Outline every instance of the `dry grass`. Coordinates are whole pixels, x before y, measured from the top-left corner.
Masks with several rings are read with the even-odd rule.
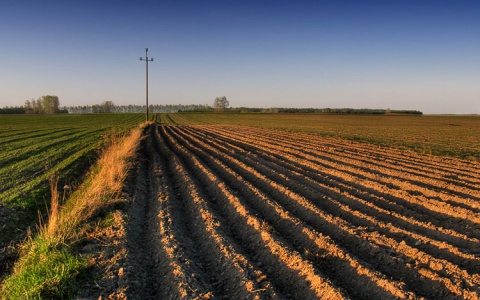
[[[122,191],[123,183],[126,177],[132,162],[131,158],[133,157],[140,140],[142,132],[141,128],[136,128],[130,132],[129,136],[122,136],[112,135],[110,146],[104,150],[97,164],[97,168],[92,172],[84,187],[80,188],[80,194],[74,194],[71,200],[65,206],[65,208],[58,211],[59,204],[59,194],[57,189],[52,189],[52,198],[51,211],[49,217],[47,229],[45,233],[51,236],[62,236],[62,240],[69,239],[74,237],[77,226],[90,218],[94,213],[118,200]]]
[[[41,231],[47,236],[52,236],[56,230],[56,226],[58,222],[59,212],[61,203],[60,202],[60,194],[58,190],[58,175],[56,172],[49,180],[50,185],[51,199],[50,208],[48,216],[48,223],[45,225],[43,225]]]

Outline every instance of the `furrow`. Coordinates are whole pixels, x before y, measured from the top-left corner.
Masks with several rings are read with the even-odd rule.
[[[392,210],[401,214],[410,216],[423,222],[435,224],[438,227],[444,227],[461,232],[464,232],[471,237],[475,238],[479,238],[480,234],[478,230],[479,225],[474,221],[478,218],[474,212],[456,207],[461,211],[455,212],[449,205],[441,202],[431,203],[427,201],[423,201],[417,197],[413,197],[400,189],[393,189],[388,187],[383,184],[360,175],[356,172],[351,170],[344,171],[336,168],[317,159],[306,156],[298,151],[293,152],[281,150],[277,150],[281,146],[277,147],[260,141],[255,141],[256,146],[266,152],[271,153],[276,153],[281,152],[282,155],[287,157],[296,164],[300,164],[313,169],[323,174],[323,178],[339,182],[343,182],[347,188],[350,187],[366,192],[374,196],[371,200],[385,209]],[[252,143],[253,141],[246,137],[243,143]],[[452,222],[445,223],[450,217]]]
[[[345,152],[355,153],[353,155],[363,155],[368,158],[369,155],[380,157],[392,158],[397,163],[403,163],[406,168],[419,167],[420,172],[423,168],[430,170],[443,172],[447,175],[453,171],[460,176],[464,176],[467,178],[476,179],[477,183],[479,178],[471,174],[480,175],[480,166],[478,163],[446,157],[438,157],[430,155],[423,155],[414,152],[382,147],[370,144],[361,143],[335,138],[295,132],[282,131],[282,137],[287,137],[289,141],[294,141],[306,146],[311,145],[314,147],[323,146],[325,150],[332,150],[340,155]],[[263,128],[246,127],[250,136],[276,138],[280,135],[278,130],[267,130]],[[229,127],[225,126],[225,128],[236,128],[234,127]]]
[[[301,203],[306,206],[309,210],[314,211],[318,215],[322,215],[322,221],[332,218],[317,210],[304,200],[301,196],[290,191],[282,187],[276,183],[272,183],[268,181],[266,176],[260,174],[250,168],[251,169],[241,174],[247,178],[251,176],[257,177],[248,180],[255,181],[261,180],[263,181],[260,185],[264,190],[270,185],[270,192],[280,200],[282,192],[291,198],[290,203],[285,202],[285,205],[290,205],[292,211],[298,208],[298,203]],[[451,282],[448,278],[437,276],[433,271],[430,276],[434,281],[441,282],[443,287],[455,294],[467,292],[460,290],[454,285]],[[385,247],[385,240],[391,245],[398,246],[394,240],[386,239],[383,237],[378,237],[371,235],[368,237],[373,240],[383,247]],[[248,169],[240,160],[234,160],[228,165],[231,169],[243,167],[246,171]],[[404,269],[405,273],[410,273],[410,278],[415,277],[420,280],[422,276],[412,274],[413,271],[406,267]],[[342,222],[334,219],[330,225],[332,227],[340,225]],[[454,268],[454,266],[450,266],[454,273],[460,272]],[[430,284],[426,279],[424,287],[428,287]],[[445,289],[443,292],[440,289],[436,291],[440,293],[447,292]],[[224,155],[226,156],[233,154],[227,153],[228,149]],[[410,256],[406,252],[402,255]],[[433,292],[429,290],[427,294]],[[400,263],[397,267],[401,267]],[[416,283],[416,279],[412,284]],[[287,197],[282,198],[287,200]],[[269,175],[273,175],[270,172]],[[416,259],[413,256],[412,259]]]
[[[177,224],[172,224],[169,185],[163,175],[165,171],[153,146],[155,137],[153,127],[150,125],[146,139],[142,141],[142,155],[140,159],[141,164],[138,169],[136,193],[133,198],[133,202],[129,215],[130,220],[127,234],[129,249],[128,261],[131,269],[129,298],[136,299],[170,299],[193,298],[208,294],[203,285],[194,279],[197,273],[186,254],[178,237],[182,233]]]
[[[480,253],[480,241],[476,239],[469,239],[464,235],[455,233],[451,231],[445,232],[437,228],[407,217],[390,210],[383,209],[372,204],[371,195],[360,190],[353,189],[340,182],[332,182],[324,177],[314,169],[300,166],[296,162],[292,162],[280,154],[268,153],[259,150],[249,144],[243,144],[239,141],[227,141],[216,138],[215,142],[232,149],[241,149],[244,156],[254,160],[268,168],[272,168],[290,180],[294,181],[328,197],[330,201],[322,201],[323,209],[327,209],[332,214],[354,210],[356,215],[361,214],[355,218],[364,223],[371,216],[385,224],[388,224],[388,228],[397,233],[399,239],[411,235],[417,244],[421,239],[423,248],[435,245],[433,251],[437,253],[444,250],[448,252],[445,257],[451,254],[457,256],[459,262],[472,261],[471,269],[477,269],[477,258],[471,254],[464,254],[463,251],[475,251]],[[206,136],[200,132],[189,131],[190,135],[201,135],[204,139]],[[347,190],[349,195],[344,195]],[[257,160],[256,156],[262,158]],[[459,247],[464,249],[454,249]],[[452,246],[445,243],[449,242]]]
[[[302,153],[303,157],[322,162],[328,167],[332,167],[344,171],[350,172],[359,176],[361,173],[363,177],[391,187],[399,190],[403,190],[416,196],[423,196],[427,200],[437,203],[441,206],[445,203],[450,204],[455,210],[457,206],[473,211],[480,212],[477,201],[480,200],[479,186],[471,188],[461,187],[436,180],[420,180],[418,176],[411,175],[405,172],[394,172],[395,165],[382,166],[375,169],[371,167],[375,164],[371,162],[366,163],[360,161],[356,155],[354,158],[342,156],[338,152],[332,153],[328,153],[328,151],[315,151],[303,144],[293,142],[283,137],[281,138],[263,137],[261,140],[274,146],[280,146],[284,149],[288,149],[292,153]]]
[[[345,140],[339,144],[338,139],[332,138],[324,138],[313,135],[301,134],[295,134],[295,136],[301,136],[302,141],[309,142],[312,144],[318,143],[327,144],[328,139],[330,142],[330,146],[354,154],[362,155],[368,159],[369,154],[387,158],[392,158],[395,162],[402,163],[406,168],[413,167],[422,167],[429,170],[443,172],[446,174],[452,173],[452,169],[461,176],[465,176],[468,178],[473,178],[471,173],[476,173],[480,176],[480,166],[476,163],[456,159],[447,157],[440,157],[429,155],[419,154],[412,151],[407,151],[382,147],[370,144],[360,143]],[[423,169],[419,168],[418,171],[423,171]],[[467,174],[466,170],[470,171]],[[341,150],[339,154],[343,153]]]
[[[295,298],[312,298],[327,297],[340,299],[345,297],[322,276],[311,263],[303,259],[301,255],[276,235],[266,230],[264,221],[251,214],[247,207],[242,204],[239,198],[235,195],[235,191],[230,190],[221,179],[217,177],[208,169],[187,149],[183,151],[185,160],[189,162],[189,166],[196,169],[197,178],[202,182],[201,186],[209,192],[215,200],[210,204],[217,207],[219,213],[223,214],[225,219],[229,221],[227,225],[234,234],[238,241],[250,254],[253,258],[259,262],[259,266],[264,270],[275,286],[285,295],[289,295]],[[174,138],[168,138],[177,151],[182,152],[183,146],[179,145]],[[165,131],[165,135],[169,136],[169,132]]]
[[[349,295],[353,297],[367,299],[372,296],[384,299],[396,297],[407,297],[399,282],[391,282],[380,274],[365,267],[353,257],[346,253],[328,238],[320,234],[284,209],[266,195],[253,186],[249,181],[239,175],[215,158],[219,155],[210,155],[198,147],[198,142],[192,141],[190,134],[187,139],[182,132],[176,132],[178,140],[193,153],[207,163],[233,189],[239,194],[241,200],[250,210],[255,211],[271,225],[273,229],[278,231],[302,252],[304,257],[314,263],[338,285],[348,291]]]
[[[205,199],[209,199],[213,196],[203,192],[197,185],[194,179],[195,175],[191,174],[192,166],[184,163],[179,155],[180,151],[172,146],[173,142],[160,131],[156,133],[161,142],[158,146],[161,155],[168,157],[169,174],[173,179],[178,200],[182,202],[188,229],[201,258],[205,263],[204,269],[209,281],[209,287],[212,292],[212,296],[217,297],[248,299],[258,298],[261,293],[263,297],[270,298],[278,297],[272,288],[270,283],[264,279],[263,273],[259,270],[242,254],[238,247],[224,231],[222,226],[226,221],[210,208]]]

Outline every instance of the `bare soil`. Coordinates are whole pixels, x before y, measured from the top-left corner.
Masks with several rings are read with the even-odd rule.
[[[126,226],[126,260],[116,269],[117,277],[122,277],[121,293],[130,299],[373,299],[479,299],[480,289],[480,163],[417,154],[413,152],[390,149],[339,139],[242,126],[211,125],[197,126],[165,126],[151,125],[146,132],[147,137],[142,143],[136,175],[131,185],[131,203]]]

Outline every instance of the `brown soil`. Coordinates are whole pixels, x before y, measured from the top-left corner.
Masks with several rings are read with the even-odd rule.
[[[240,126],[164,126],[152,125],[146,132],[147,137],[142,143],[137,172],[131,190],[132,203],[126,228],[127,255],[122,271],[122,288],[129,299],[374,299],[479,299],[480,287],[480,163],[423,155],[337,139]]]

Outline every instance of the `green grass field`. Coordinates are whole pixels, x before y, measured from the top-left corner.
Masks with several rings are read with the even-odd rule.
[[[30,214],[40,208],[45,208],[49,195],[49,187],[48,180],[54,174],[58,175],[61,184],[75,185],[94,160],[97,150],[108,140],[108,136],[114,133],[121,133],[139,124],[145,118],[140,114],[106,114],[99,115],[0,115],[0,208],[3,207],[2,226],[0,226],[0,243],[8,241],[17,233],[14,227]]]
[[[328,136],[333,136],[385,146],[409,149],[422,153],[444,156],[450,156],[464,159],[480,161],[480,116],[418,116],[396,115],[333,115],[311,114],[247,114],[183,113],[163,116],[162,120],[171,124],[221,124],[244,125],[310,133]]]

